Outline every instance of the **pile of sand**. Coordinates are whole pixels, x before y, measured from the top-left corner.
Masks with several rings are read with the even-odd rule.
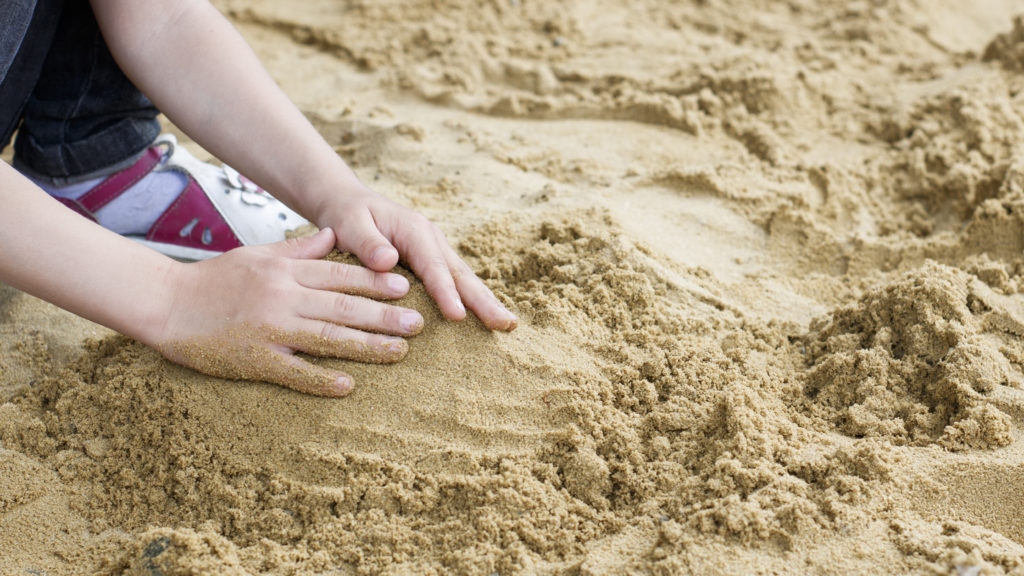
[[[1011,444],[1012,429],[1010,417],[984,400],[986,394],[1009,383],[1010,366],[999,345],[999,338],[989,339],[981,329],[990,323],[998,332],[1001,318],[1017,319],[1004,310],[991,308],[996,296],[982,286],[975,286],[980,294],[968,291],[972,283],[967,273],[930,263],[904,277],[873,290],[852,306],[837,309],[824,327],[811,328],[809,357],[812,367],[806,375],[806,391],[813,401],[812,410],[820,408],[844,433],[856,437],[884,437],[897,444],[927,444],[935,441],[950,449],[991,448]],[[1014,334],[1009,345],[1013,346],[1018,337]]]
[[[665,2],[403,1],[220,1],[291,96],[369,184],[433,218],[522,323],[513,334],[491,334],[474,321],[444,323],[418,283],[403,304],[422,310],[427,324],[403,363],[387,367],[322,359],[354,375],[358,389],[343,400],[313,398],[267,384],[223,381],[168,364],[156,352],[0,286],[0,571],[17,573],[186,574],[333,574],[1024,573],[1023,503],[1013,487],[1024,481],[1024,191],[1021,29],[1012,1],[956,2]]]

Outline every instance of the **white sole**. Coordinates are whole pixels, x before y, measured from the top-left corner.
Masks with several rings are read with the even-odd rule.
[[[144,238],[135,236],[125,236],[128,238],[140,244],[177,260],[188,262],[210,259],[223,253],[221,252],[179,246],[150,241]]]

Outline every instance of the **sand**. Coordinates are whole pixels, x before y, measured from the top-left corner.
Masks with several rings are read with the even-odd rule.
[[[489,333],[475,320],[444,322],[417,282],[403,303],[422,311],[427,324],[396,366],[315,360],[353,374],[357,388],[344,399],[315,398],[271,385],[212,378],[167,363],[156,352],[10,288],[0,286],[0,574],[205,574],[1024,574],[1024,155],[1024,27],[1016,0],[852,2],[525,0],[343,1],[219,0],[279,82],[367,183],[430,216],[521,322],[515,333]]]

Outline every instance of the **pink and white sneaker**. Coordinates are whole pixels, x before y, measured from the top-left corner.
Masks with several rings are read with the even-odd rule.
[[[207,259],[239,246],[273,243],[284,239],[286,232],[307,225],[308,221],[231,168],[225,165],[219,168],[198,160],[178,144],[174,134],[165,134],[160,136],[135,164],[111,175],[78,198],[56,198],[61,202],[93,221],[97,221],[96,212],[118,197],[151,172],[158,171],[176,171],[188,178],[185,188],[160,216],[144,236],[125,234],[131,239],[176,259],[191,261]]]

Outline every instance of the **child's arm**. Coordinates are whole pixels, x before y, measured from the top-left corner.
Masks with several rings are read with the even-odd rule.
[[[346,374],[312,365],[293,355],[293,351],[380,361],[400,360],[406,349],[403,339],[366,333],[356,328],[394,335],[413,335],[423,323],[418,313],[343,293],[347,292],[391,299],[405,295],[409,285],[402,276],[318,260],[332,249],[335,239],[330,229],[310,238],[265,246],[241,248],[202,263],[182,264],[108,231],[59,204],[4,162],[0,162],[0,195],[5,203],[0,213],[0,280],[157,348],[171,359],[214,375],[270,381],[305,392],[323,395],[344,395],[353,384]]]
[[[515,317],[505,309],[448,244],[440,230],[421,215],[381,197],[362,184],[273,81],[236,30],[205,0],[93,0],[94,11],[113,55],[127,75],[173,121],[200,144],[321,227],[329,227],[336,231],[338,247],[353,253],[368,267],[379,272],[390,270],[402,256],[422,280],[446,317],[459,320],[465,316],[464,301],[490,329],[510,330],[515,327]]]

